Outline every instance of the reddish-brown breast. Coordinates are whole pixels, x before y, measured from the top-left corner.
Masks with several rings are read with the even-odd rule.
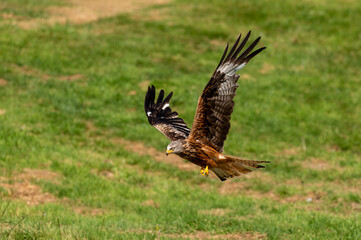
[[[186,139],[184,146],[184,152],[180,155],[181,157],[190,161],[195,164],[200,166],[203,167],[209,166],[210,168],[213,167],[217,166],[216,160],[217,161],[220,155],[220,153],[213,148],[204,144],[199,140],[190,139]]]

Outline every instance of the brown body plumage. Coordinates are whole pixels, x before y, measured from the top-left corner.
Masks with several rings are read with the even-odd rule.
[[[230,120],[234,105],[233,99],[236,94],[237,84],[239,77],[236,72],[245,66],[252,58],[266,48],[264,47],[250,53],[260,40],[259,36],[249,47],[240,54],[250,35],[250,31],[240,44],[241,34],[227,56],[228,44],[220,62],[198,100],[197,109],[191,131],[180,117],[179,119],[177,112],[172,112],[169,106],[169,101],[172,96],[171,92],[163,101],[164,93],[162,89],[155,103],[155,86],[149,87],[145,99],[145,110],[149,123],[159,130],[172,141],[167,148],[167,153],[174,153],[206,170],[210,169],[223,181],[230,178],[251,172],[255,168],[265,168],[259,163],[267,163],[267,161],[259,161],[247,160],[234,157],[228,156],[222,154],[225,140],[230,128]]]

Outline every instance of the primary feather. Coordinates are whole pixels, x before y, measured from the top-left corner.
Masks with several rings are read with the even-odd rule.
[[[146,114],[148,118],[148,122],[153,126],[160,131],[171,140],[174,141],[180,139],[184,139],[188,137],[190,130],[185,123],[183,119],[178,117],[178,113],[171,110],[169,106],[169,102],[174,92],[171,92],[168,96],[164,98],[164,92],[162,89],[160,92],[156,102],[155,101],[156,92],[154,86],[148,88],[145,98],[144,106]]]

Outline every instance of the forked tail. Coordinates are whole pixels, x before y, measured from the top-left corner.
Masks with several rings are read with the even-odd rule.
[[[230,156],[223,156],[226,158],[217,160],[217,166],[212,168],[211,170],[218,176],[221,181],[225,181],[226,179],[235,177],[244,174],[251,172],[257,168],[266,168],[263,166],[259,164],[264,163],[271,163],[268,161],[259,161],[242,159]]]

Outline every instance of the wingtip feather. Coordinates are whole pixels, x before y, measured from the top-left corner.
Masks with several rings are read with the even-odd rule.
[[[219,66],[217,66],[215,71],[217,71],[217,70],[222,63],[223,63],[224,59],[226,56],[228,51],[229,43],[227,43],[226,47],[223,54],[221,59],[218,65]]]
[[[250,60],[261,52],[267,48],[265,47],[261,47],[263,48],[260,48],[250,54],[246,57],[245,57],[244,61],[248,63]]]
[[[158,96],[156,104],[159,105],[161,103],[162,103],[164,95],[164,91],[165,90],[161,89]]]
[[[170,100],[173,95],[173,91],[171,92],[170,92],[166,98],[165,98],[163,102],[169,103]]]
[[[234,55],[235,54],[233,54],[235,50],[236,50],[240,40],[241,36],[241,34],[239,34],[239,35],[230,51],[228,54],[228,55],[224,61],[225,62],[226,62],[231,59],[233,59]]]

